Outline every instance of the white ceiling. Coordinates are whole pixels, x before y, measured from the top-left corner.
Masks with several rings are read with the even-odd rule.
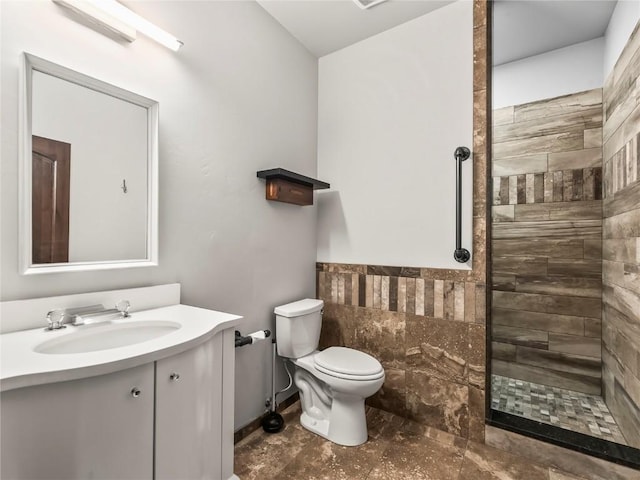
[[[390,0],[366,10],[361,9],[351,0],[257,0],[257,2],[310,51],[318,57],[323,56],[423,15],[453,2],[452,0],[445,1],[429,0]]]
[[[496,0],[494,4],[493,39],[493,64],[498,65],[557,49],[603,36],[616,4],[616,0]],[[318,57],[323,56],[435,10],[454,1],[422,0],[389,0],[364,11],[351,0],[256,0],[259,4],[310,51]]]
[[[493,65],[499,65],[603,36],[616,4],[616,0],[533,0],[496,0],[494,4],[493,31]]]

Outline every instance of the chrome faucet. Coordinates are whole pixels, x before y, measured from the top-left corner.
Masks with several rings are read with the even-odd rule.
[[[127,300],[121,300],[116,303],[115,307],[120,313],[123,318],[126,318],[130,317],[129,311],[130,307],[131,306],[129,301]]]
[[[62,309],[53,309],[47,313],[46,320],[47,318],[48,326],[45,330],[56,330],[66,328],[66,327],[63,323],[65,316],[65,311]]]
[[[130,304],[129,300],[121,300],[116,303],[115,308],[107,309],[101,304],[67,309],[54,309],[48,312],[46,317],[49,325],[45,330],[56,330],[66,328],[64,324],[65,318],[71,319],[67,322],[74,326],[103,322],[108,320],[126,318],[132,316],[129,312]]]
[[[99,305],[95,306],[78,308],[73,310],[71,317],[71,323],[75,326],[104,322],[104,321],[116,319],[127,318],[131,316],[128,312],[130,308],[130,302],[126,300],[121,300],[116,303],[115,308],[109,309],[105,309],[103,305]]]

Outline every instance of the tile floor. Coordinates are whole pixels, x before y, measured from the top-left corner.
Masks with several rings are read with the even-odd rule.
[[[260,428],[235,445],[235,473],[243,480],[459,480],[579,480],[579,478],[485,445],[463,439],[441,431],[420,425],[387,412],[371,408],[367,409],[369,442],[357,447],[341,447],[305,430],[299,423],[300,406],[299,402],[286,409],[283,415],[286,423],[285,429],[277,434],[266,434]]]
[[[503,412],[509,413],[585,434],[622,444],[627,445],[626,441],[608,408],[601,397],[543,385],[516,379],[496,375],[492,375],[492,408]]]

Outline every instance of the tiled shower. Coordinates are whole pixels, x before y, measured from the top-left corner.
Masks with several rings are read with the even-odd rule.
[[[640,447],[640,278],[639,274],[640,234],[640,99],[638,95],[640,67],[640,34],[637,25],[617,63],[601,88],[495,109],[493,118],[492,265],[492,408],[497,410],[636,448]]]

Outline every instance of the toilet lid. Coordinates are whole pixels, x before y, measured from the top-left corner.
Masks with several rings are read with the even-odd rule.
[[[381,364],[373,357],[363,352],[345,347],[330,347],[314,355],[314,359],[316,366],[328,371],[351,376],[368,376],[380,374],[383,370]]]

